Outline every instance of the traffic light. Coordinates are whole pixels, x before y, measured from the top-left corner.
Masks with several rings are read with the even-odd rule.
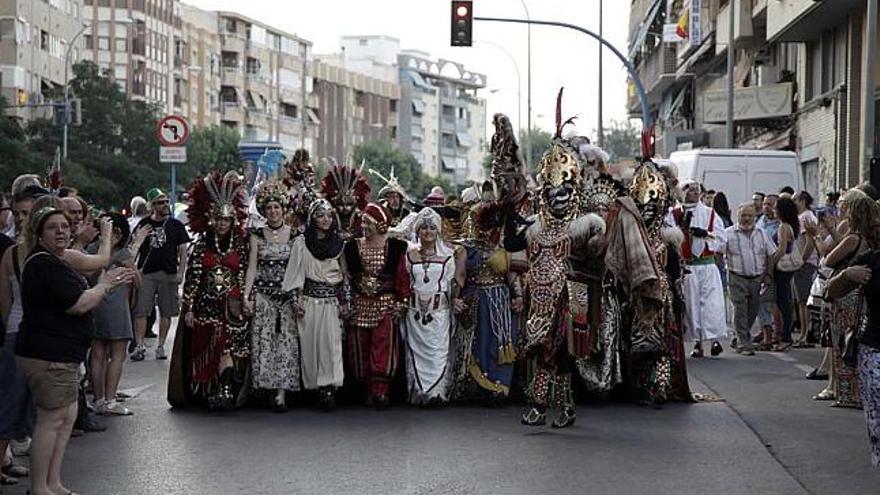
[[[452,1],[451,32],[451,46],[455,47],[466,46],[472,46],[473,18],[473,1]]]

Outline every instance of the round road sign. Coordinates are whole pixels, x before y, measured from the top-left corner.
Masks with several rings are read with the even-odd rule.
[[[157,127],[157,138],[160,143],[165,146],[184,146],[188,139],[190,134],[189,126],[183,117],[175,115],[168,115],[160,120]]]

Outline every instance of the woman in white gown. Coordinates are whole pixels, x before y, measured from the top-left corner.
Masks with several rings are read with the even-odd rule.
[[[303,386],[306,390],[318,390],[319,407],[329,410],[335,407],[335,390],[343,385],[342,320],[346,315],[348,305],[340,305],[339,297],[343,292],[344,273],[341,258],[343,243],[339,233],[335,212],[328,201],[320,199],[310,204],[305,233],[294,241],[282,286],[283,292],[294,291],[294,306],[296,310],[300,341],[301,371]]]
[[[462,302],[457,298],[456,289],[461,286],[463,274],[457,273],[453,250],[443,242],[441,235],[441,217],[432,208],[424,208],[414,220],[413,231],[417,237],[417,244],[406,254],[406,267],[410,276],[411,294],[401,326],[402,339],[405,344],[407,382],[409,403],[421,405],[439,405],[447,401],[450,375],[448,367],[450,338],[454,325],[453,310],[456,305],[461,306]]]

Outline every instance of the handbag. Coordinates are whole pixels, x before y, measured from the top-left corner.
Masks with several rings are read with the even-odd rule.
[[[776,269],[783,272],[797,272],[804,264],[803,255],[796,239],[791,242],[791,251],[783,255],[778,261],[776,265]]]
[[[861,332],[863,327],[864,313],[864,296],[860,290],[858,295],[859,297],[859,302],[856,314],[857,315],[856,322],[853,328],[845,329],[843,335],[841,335],[842,345],[842,359],[847,366],[852,368],[856,368],[858,364],[859,343]]]

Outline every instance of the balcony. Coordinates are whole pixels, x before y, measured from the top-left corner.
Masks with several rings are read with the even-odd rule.
[[[677,60],[677,51],[674,45],[663,44],[651,53],[646,56],[638,68],[639,77],[645,87],[650,105],[658,104],[662,98],[663,93],[673,84],[676,78]],[[633,107],[629,108],[632,112]]]
[[[222,120],[240,122],[244,120],[244,113],[239,103],[232,101],[223,101],[220,105]]]
[[[865,8],[865,0],[775,0],[767,3],[767,41],[784,42],[803,42],[818,39],[824,30],[837,25],[847,20],[849,15],[856,10]]]
[[[245,52],[247,47],[247,42],[243,37],[236,34],[221,34],[221,46],[224,51],[233,51],[241,53]]]
[[[244,82],[242,71],[240,67],[230,66],[223,66],[221,69],[221,80],[223,85],[242,87]]]

